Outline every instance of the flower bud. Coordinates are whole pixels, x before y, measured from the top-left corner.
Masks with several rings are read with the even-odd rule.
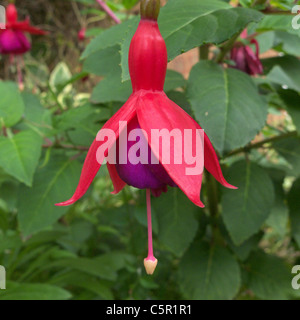
[[[141,2],[140,11],[142,20],[143,19],[157,20],[159,14],[160,8],[160,0],[142,0]]]
[[[148,258],[144,259],[144,264],[147,274],[152,275],[154,272],[156,268],[158,261],[157,259],[153,260],[152,260]]]
[[[84,41],[86,37],[86,28],[82,28],[78,33],[78,40],[80,41]]]
[[[9,4],[6,9],[6,15],[8,24],[9,23],[13,23],[17,21],[18,17],[18,15],[17,10],[14,4]]]

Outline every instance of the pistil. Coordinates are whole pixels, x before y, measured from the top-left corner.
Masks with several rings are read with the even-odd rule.
[[[154,272],[158,262],[156,258],[154,257],[153,252],[152,230],[152,226],[151,209],[151,193],[150,189],[146,189],[147,207],[147,212],[148,232],[148,254],[147,258],[144,259],[144,264],[147,274],[152,275]]]

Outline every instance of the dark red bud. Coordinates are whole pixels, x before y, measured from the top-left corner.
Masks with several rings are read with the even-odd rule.
[[[159,15],[160,9],[160,0],[142,0],[141,2],[140,11],[142,20],[143,19],[147,19],[154,20],[156,21]]]
[[[86,30],[87,29],[83,28],[78,32],[78,39],[81,41],[85,40],[86,36]]]
[[[17,21],[18,15],[17,10],[14,4],[9,4],[6,9],[6,15],[8,24],[9,23],[13,23]]]

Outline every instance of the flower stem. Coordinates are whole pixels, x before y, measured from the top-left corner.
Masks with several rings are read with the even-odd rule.
[[[114,13],[106,4],[104,1],[100,0],[96,0],[105,12],[118,24],[122,23],[121,22],[121,21]]]
[[[235,155],[239,153],[246,152],[246,153],[250,151],[252,149],[257,149],[264,146],[265,144],[279,141],[292,137],[297,136],[297,131],[292,131],[286,133],[269,138],[266,139],[249,145],[232,151],[224,156],[223,159]]]
[[[17,67],[17,74],[19,90],[22,91],[24,90],[24,86],[22,70],[22,62],[23,62],[21,57],[19,56],[17,59],[16,63]]]

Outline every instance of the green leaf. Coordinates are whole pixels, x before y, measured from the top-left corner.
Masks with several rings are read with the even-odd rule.
[[[268,32],[267,32],[259,34],[255,39],[258,41],[259,45],[259,50],[260,54],[261,54],[273,48],[275,39],[275,33],[272,31]]]
[[[257,27],[257,31],[266,31],[273,30],[286,31],[292,34],[300,36],[300,32],[299,28],[298,30],[293,29],[292,24],[292,19],[295,18],[291,15],[269,15],[269,14],[264,16],[263,20],[259,23]]]
[[[219,44],[229,39],[237,33],[242,31],[250,22],[258,22],[264,17],[261,13],[255,10],[244,8],[234,8],[226,3],[214,0],[207,1],[203,0],[190,0],[186,1],[170,1],[161,14],[159,20],[159,26],[166,43],[168,51],[168,55],[170,60],[174,58],[178,55],[200,45],[207,43]],[[174,23],[174,15],[176,18],[176,23]]]
[[[183,295],[188,299],[205,300],[224,300],[233,299],[238,292],[241,283],[239,265],[232,255],[225,248],[212,246],[211,247],[205,243],[199,243],[197,240],[189,249],[183,257],[179,265],[178,278],[178,282]]]
[[[281,44],[281,50],[288,54],[298,56],[300,51],[300,45],[299,36],[291,34],[287,32],[280,31],[276,31],[278,32],[275,32],[275,44],[277,45]]]
[[[295,125],[299,133],[300,133],[300,95],[299,93],[292,90],[279,90],[279,93],[280,97],[283,101],[286,107],[288,112],[292,118]]]
[[[288,202],[289,210],[291,221],[291,227],[292,235],[295,240],[296,241],[299,248],[300,248],[300,204],[299,200],[300,190],[300,179],[299,179],[294,182],[294,183],[288,195]]]
[[[59,62],[52,72],[50,76],[49,83],[51,87],[54,92],[60,92],[62,87],[64,87],[65,83],[69,81],[72,77],[72,75],[66,63],[62,62]]]
[[[104,79],[99,82],[93,90],[92,94],[91,99],[93,103],[107,103],[113,101],[120,101],[125,102],[128,98],[132,91],[131,85],[130,81],[128,81],[121,83],[121,74],[115,74]]]
[[[22,186],[19,191],[18,202],[19,213],[18,216],[21,230],[26,235],[32,234],[49,226],[64,214],[68,209],[68,207],[56,207],[54,204],[68,199],[73,193],[78,182],[81,166],[78,162],[70,160],[66,158],[57,156],[53,156],[50,160],[47,166],[39,169],[35,175],[32,188]]]
[[[260,228],[270,213],[271,208],[274,202],[274,189],[272,181],[266,172],[255,164],[250,162],[240,161],[233,164],[228,171],[228,176],[232,184],[239,188],[236,190],[224,190],[222,198],[222,216],[226,227],[233,241],[236,245],[240,245],[246,240],[259,231]]]
[[[0,233],[0,254],[1,254],[5,251],[9,250],[13,250],[19,247],[22,243],[22,242],[19,235],[15,233],[8,233],[6,234]]]
[[[32,131],[23,131],[9,138],[5,137],[0,137],[0,150],[2,155],[0,158],[0,165],[6,172],[27,185],[30,186],[32,185],[32,179],[40,157],[41,152],[42,138],[37,134]]]
[[[50,269],[59,267],[60,268],[64,267],[73,270],[81,271],[87,274],[95,276],[101,278],[99,279],[104,279],[114,281],[116,280],[117,275],[115,271],[110,264],[104,264],[101,259],[97,260],[98,259],[82,258],[68,258],[62,259],[49,264],[43,266],[43,269]]]
[[[172,188],[165,194],[160,197],[153,200],[153,206],[155,210],[158,221],[158,227],[159,231],[158,236],[160,241],[172,252],[178,256],[181,256],[193,240],[196,234],[198,226],[198,223],[193,214],[199,210],[194,204],[190,202],[182,192],[175,188]]]
[[[16,124],[21,118],[23,114],[24,110],[24,106],[22,98],[20,93],[16,84],[12,82],[6,82],[0,81],[0,97],[1,95],[0,104],[0,126],[3,120],[5,127],[10,127]]]
[[[11,282],[7,282],[7,290],[2,290],[0,294],[0,300],[66,300],[71,298],[71,294],[67,291],[61,288],[52,285],[46,284],[30,284],[24,283],[20,284]]]
[[[166,79],[164,87],[164,91],[167,92],[182,87],[186,84],[186,82],[182,75],[182,74],[172,70],[167,70]]]
[[[85,59],[92,54],[100,50],[106,49],[107,48],[112,47],[118,44],[120,45],[123,40],[125,37],[127,30],[132,23],[132,20],[138,20],[138,16],[134,18],[126,21],[121,24],[116,25],[106,30],[98,36],[92,40],[86,48],[81,57],[81,59]]]
[[[208,135],[217,150],[221,153],[243,146],[253,139],[265,123],[267,115],[267,104],[258,93],[258,91],[251,78],[246,74],[240,71],[233,69],[224,69],[219,65],[211,61],[202,61],[193,67],[188,83],[188,95],[196,118]]]
[[[241,261],[245,261],[249,256],[252,250],[256,248],[257,247],[262,236],[263,235],[259,233],[251,237],[245,241],[239,246],[236,246],[229,237],[228,242],[230,248],[237,256]]]
[[[87,118],[96,113],[96,109],[89,104],[87,104],[76,108],[70,109],[66,111],[61,115],[56,116],[55,119],[55,127],[62,131],[77,127],[79,123],[81,123]]]
[[[256,296],[262,299],[273,300],[277,300],[288,299],[290,295],[291,291],[291,278],[290,273],[288,269],[282,260],[274,256],[268,255],[260,251],[259,251],[252,254],[248,262],[247,269],[249,278],[248,279],[248,285],[249,289],[253,291]]]
[[[25,118],[28,122],[23,124],[31,129],[40,131],[46,134],[50,133],[52,126],[51,111],[44,108],[40,101],[38,97],[28,92],[22,92],[22,96],[25,108],[24,113]]]
[[[72,286],[86,290],[90,291],[104,299],[109,300],[113,300],[114,298],[109,283],[104,283],[104,281],[96,278],[93,276],[77,271],[70,271],[70,272],[59,274],[51,278],[51,284],[62,286]]]
[[[105,76],[116,73],[120,73],[120,48],[119,44],[114,46],[110,47],[97,51],[89,56],[84,62],[83,66],[83,70],[88,72],[94,74],[101,76]]]
[[[121,58],[122,80],[123,81],[125,81],[130,79],[128,60],[129,50],[132,38],[137,29],[140,20],[139,17],[134,18],[136,19],[131,19],[131,20],[128,26],[126,34],[124,35],[124,39],[122,39],[121,46],[121,52],[120,50]]]
[[[122,0],[122,3],[126,9],[130,9],[139,1],[137,0]]]
[[[188,114],[192,115],[193,114],[192,109],[190,103],[187,98],[186,94],[182,92],[178,91],[168,91],[167,94],[168,98],[175,102],[175,103],[188,113]]]
[[[286,234],[288,223],[289,218],[288,214],[288,210],[287,206],[285,202],[285,194],[283,188],[283,184],[285,176],[284,171],[275,170],[271,171],[271,176],[273,181],[275,193],[275,199],[274,204],[271,210],[271,212],[266,222],[266,224],[272,228],[274,232],[282,237],[284,237]],[[273,177],[272,175],[273,172]]]
[[[296,57],[290,56],[282,56],[284,57],[274,58],[269,59],[268,63],[270,63],[274,66],[268,74],[266,78],[270,81],[285,87],[285,89],[292,89],[300,92],[300,72],[299,74],[300,66],[300,61]]]
[[[276,151],[290,164],[290,168],[287,172],[293,176],[299,176],[300,174],[300,139],[297,137],[293,137],[291,138],[285,139],[281,141],[278,141],[272,144]]]

